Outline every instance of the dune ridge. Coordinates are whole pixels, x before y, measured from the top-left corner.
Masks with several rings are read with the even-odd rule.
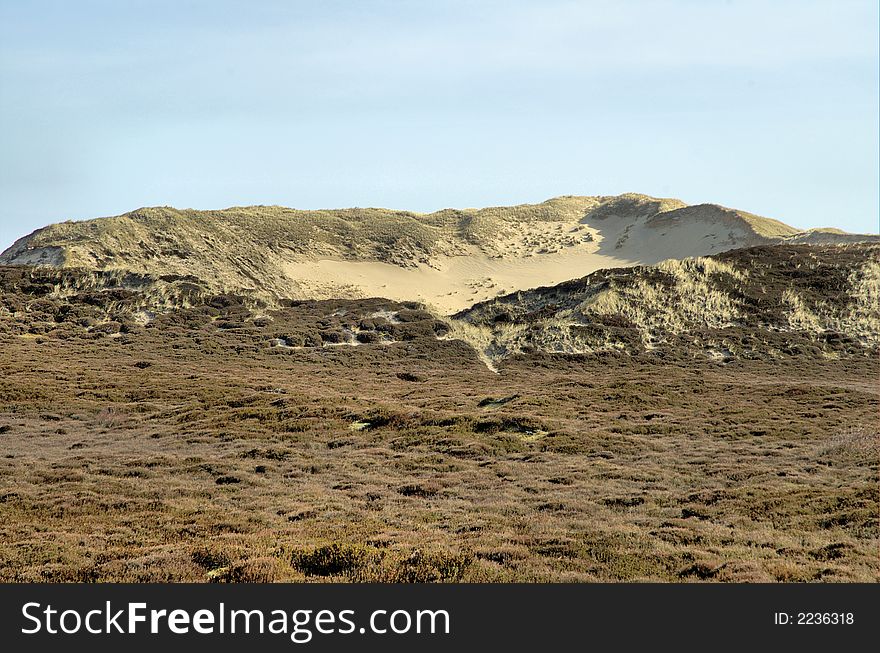
[[[419,301],[440,314],[450,314],[497,296],[578,278],[600,269],[657,263],[663,260],[709,255],[747,246],[787,243],[841,243],[880,238],[842,233],[833,229],[801,231],[772,219],[712,204],[688,205],[679,200],[630,193],[617,196],[562,196],[537,204],[477,209],[446,209],[427,214],[372,208],[305,211],[275,206],[236,207],[212,212],[166,207],[142,208],[119,216],[49,225],[19,240],[0,255],[0,264],[38,265],[120,271],[161,276],[195,276],[216,291],[245,293],[270,303],[281,298],[309,299],[381,297]]]

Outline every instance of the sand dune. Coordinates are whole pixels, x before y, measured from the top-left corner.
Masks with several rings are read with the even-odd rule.
[[[499,235],[489,248],[467,246],[458,256],[439,255],[409,268],[378,261],[356,261],[333,258],[300,257],[283,266],[283,270],[302,296],[313,298],[358,297],[386,297],[391,299],[421,301],[440,314],[452,314],[479,302],[512,292],[552,285],[589,274],[599,269],[651,264],[667,259],[707,255],[765,240],[741,225],[713,219],[691,219],[682,224],[674,220],[650,223],[652,215],[620,217],[612,215],[587,224],[581,219],[521,224]]]
[[[775,220],[711,204],[689,206],[678,200],[626,194],[618,196],[561,196],[539,204],[477,209],[446,209],[428,214],[382,209],[351,209],[308,211],[269,206],[239,207],[218,211],[181,210],[165,207],[140,209],[121,216],[51,225],[21,239],[0,256],[0,263],[109,270],[173,278],[196,278],[215,291],[248,295],[272,303],[279,299],[383,297],[424,302],[440,313],[449,314],[498,295],[559,283],[604,268],[656,263],[664,259],[703,256],[743,247],[794,242],[836,243],[879,238],[819,230],[803,232]]]

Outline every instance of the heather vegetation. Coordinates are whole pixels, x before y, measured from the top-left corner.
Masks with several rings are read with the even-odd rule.
[[[826,246],[772,246],[736,250],[713,257],[664,261],[657,265],[599,271],[587,277],[550,287],[515,293],[477,305],[455,315],[457,332],[490,360],[540,351],[577,354],[617,351],[635,355],[650,351],[663,358],[713,357],[773,360],[796,352],[808,352],[813,356],[863,356],[875,354],[880,343],[880,298],[877,293],[880,245],[853,244]]]
[[[5,581],[386,582],[532,581],[876,581],[877,571],[880,457],[878,434],[876,246],[752,248],[704,259],[609,271],[552,288],[502,297],[451,319],[440,319],[416,303],[381,299],[289,300],[266,306],[251,296],[216,293],[194,278],[19,267],[0,268],[0,579]],[[673,316],[658,298],[683,310]]]

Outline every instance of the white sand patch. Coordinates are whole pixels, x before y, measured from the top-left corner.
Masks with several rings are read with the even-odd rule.
[[[401,321],[398,316],[398,311],[380,310],[375,312],[370,315],[371,318],[380,318],[384,319],[390,323],[399,324]]]
[[[492,258],[482,253],[433,261],[433,267],[423,264],[411,269],[381,262],[347,261],[326,259],[290,263],[285,270],[288,276],[317,299],[341,296],[382,297],[400,301],[416,300],[441,314],[451,314],[477,303],[509,292],[553,284],[583,276],[603,267],[632,266],[633,262],[593,254],[564,252],[526,257]]]

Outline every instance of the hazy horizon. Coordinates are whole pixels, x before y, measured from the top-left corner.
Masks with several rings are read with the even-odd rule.
[[[259,204],[309,209],[372,206],[426,212],[440,209],[536,203],[557,195],[613,195],[630,192],[720,204],[777,219],[799,228],[836,227],[855,232],[878,232],[878,7],[876,2],[626,2],[390,2],[352,3],[86,1],[16,3],[0,0],[0,198],[0,249],[47,223],[120,214],[144,206],[210,209]]]

